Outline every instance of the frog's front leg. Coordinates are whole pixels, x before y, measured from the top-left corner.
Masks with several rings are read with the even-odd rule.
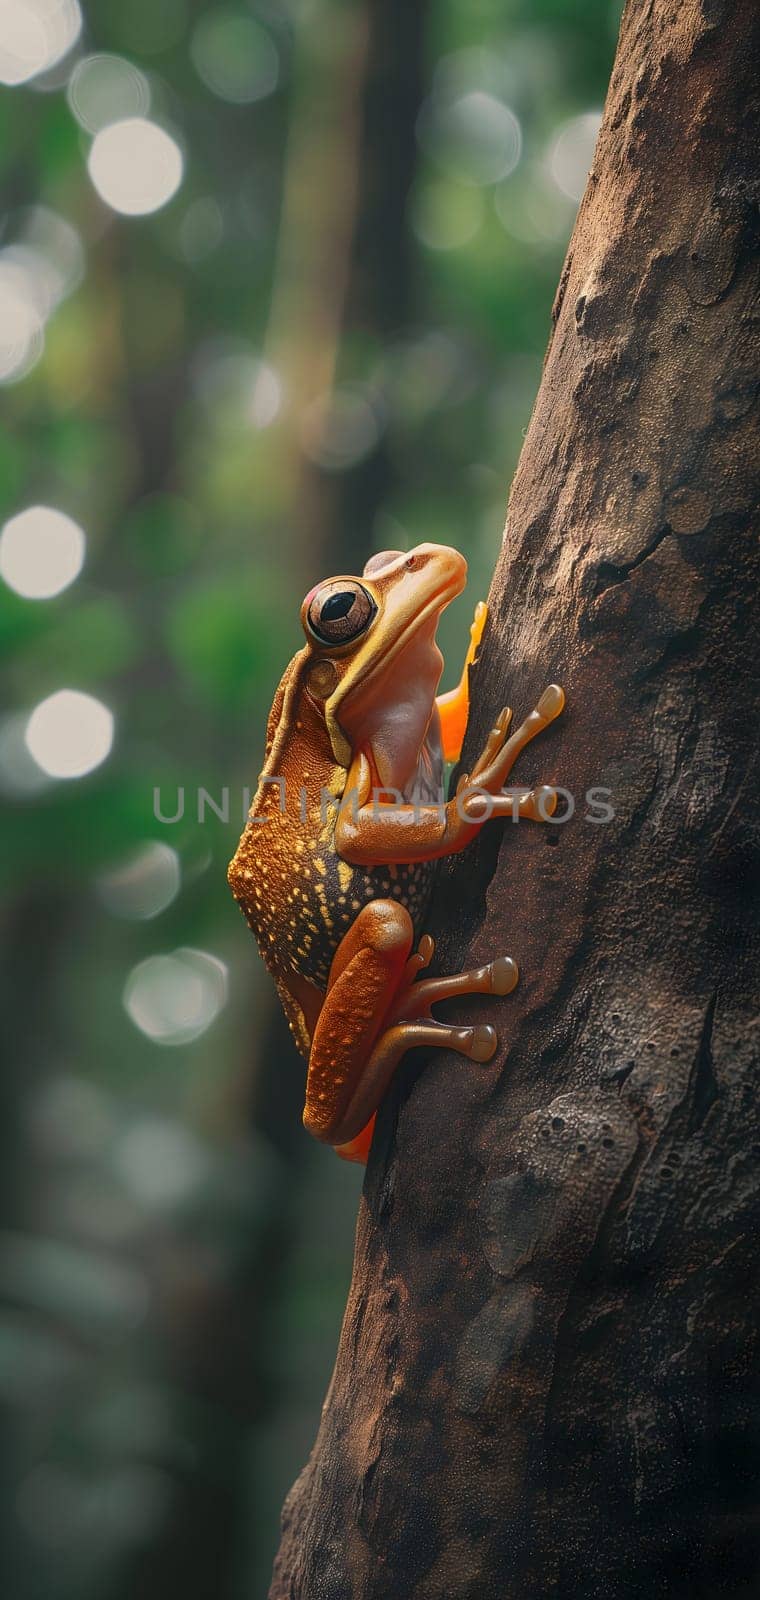
[[[564,693],[558,685],[550,685],[541,696],[537,706],[509,738],[511,712],[506,708],[500,714],[471,773],[460,778],[455,798],[442,805],[422,802],[378,803],[378,790],[373,791],[373,769],[366,753],[360,749],[349,770],[347,784],[335,823],[335,846],[341,858],[355,865],[428,861],[463,850],[490,817],[515,817],[547,821],[556,807],[557,793],[547,785],[516,794],[502,793],[502,787],[521,751],[559,714],[564,707]]]
[[[362,910],[336,950],[324,1003],[311,1042],[303,1123],[320,1141],[344,1146],[357,1138],[378,1108],[401,1057],[411,1048],[433,1044],[451,1049],[475,1061],[488,1061],[496,1049],[496,1036],[491,1026],[455,1026],[433,1020],[429,1007],[437,1000],[456,994],[476,992],[505,993],[515,985],[515,963],[501,961],[452,978],[430,980],[415,987],[409,981],[421,963],[410,955],[413,938],[412,921],[404,906],[390,900],[376,900]]]

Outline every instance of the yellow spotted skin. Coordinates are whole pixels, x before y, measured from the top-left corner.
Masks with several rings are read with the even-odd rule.
[[[320,1054],[310,1074],[309,1093],[314,1132],[318,1134],[328,1123],[347,1080],[347,1071],[341,1066],[357,1037],[366,1031],[371,1025],[377,999],[381,995],[386,977],[384,964],[372,949],[363,949],[355,956],[351,966],[350,981],[345,993],[337,992],[322,1033]]]
[[[324,993],[336,948],[360,911],[373,900],[389,897],[406,907],[417,931],[429,900],[435,863],[427,862],[372,867],[356,866],[341,859],[334,846],[334,823],[347,780],[346,769],[337,765],[323,722],[300,682],[305,666],[297,659],[292,665],[294,679],[278,691],[281,711],[286,692],[292,721],[289,741],[278,741],[271,724],[268,756],[246,828],[228,873],[230,885],[255,936],[264,961],[279,984],[298,974]]]

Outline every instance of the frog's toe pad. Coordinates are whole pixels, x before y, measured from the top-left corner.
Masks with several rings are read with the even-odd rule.
[[[536,708],[539,715],[547,722],[554,720],[562,712],[565,702],[565,695],[563,689],[558,684],[550,684],[540,697]]]
[[[468,1054],[473,1061],[484,1063],[490,1061],[496,1051],[498,1042],[495,1030],[489,1025],[485,1024],[476,1026],[471,1030],[472,1036]]]
[[[556,811],[558,802],[558,793],[552,786],[542,785],[533,791],[531,797],[527,814],[537,820],[546,821],[553,817]]]
[[[515,988],[519,979],[519,970],[516,962],[511,957],[503,956],[493,961],[490,965],[491,985],[491,993],[502,996],[511,993]]]

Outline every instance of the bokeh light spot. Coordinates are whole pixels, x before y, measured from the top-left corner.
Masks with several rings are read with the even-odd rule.
[[[103,200],[116,211],[129,216],[145,215],[156,211],[171,199],[182,181],[183,159],[178,145],[172,137],[155,123],[140,117],[130,117],[110,124],[97,133],[90,152],[88,166],[92,182]]]
[[[602,116],[601,111],[594,110],[573,118],[564,124],[555,139],[550,153],[549,164],[552,176],[559,189],[571,199],[578,201],[582,198],[593,158]]]
[[[28,720],[25,737],[28,749],[41,770],[52,777],[67,779],[78,778],[98,767],[109,754],[113,743],[114,721],[112,712],[97,698],[80,691],[65,689],[53,693],[35,708]]]
[[[222,1009],[227,1000],[227,969],[224,963],[207,952],[190,948],[181,948],[171,954],[151,956],[137,965],[129,975],[123,992],[123,1003],[130,1018],[137,1028],[158,1045],[176,1046],[189,1043],[205,1032]]]
[[[545,168],[539,163],[526,163],[508,180],[494,191],[494,205],[496,214],[505,232],[519,243],[544,250],[559,243],[566,244],[570,234],[575,214],[575,204],[557,186]]]
[[[52,311],[62,298],[78,286],[84,274],[84,249],[79,233],[68,221],[48,207],[39,205],[28,208],[21,214],[20,238],[17,246],[11,246],[7,254],[18,253],[17,257],[30,275],[37,298],[42,303],[46,315]]]
[[[191,43],[191,55],[198,74],[212,92],[228,102],[242,104],[255,102],[272,93],[277,85],[279,74],[279,61],[276,47],[266,30],[250,15],[231,7],[213,7],[206,11],[194,30]]]
[[[224,340],[209,342],[200,348],[197,356],[194,376],[199,397],[212,415],[217,425],[222,418],[259,429],[267,428],[280,413],[284,399],[282,378],[276,368],[257,355],[247,346]]]
[[[0,82],[12,87],[27,82],[52,67],[74,44],[82,28],[82,16],[77,0],[0,0]]]
[[[127,118],[144,116],[150,108],[150,87],[147,79],[133,63],[115,54],[99,53],[86,56],[77,63],[70,79],[67,91],[68,103],[79,124],[88,132],[95,134],[108,125]]]
[[[494,95],[478,88],[452,99],[431,99],[423,106],[418,125],[419,138],[427,153],[448,176],[477,187],[491,185],[504,179],[514,170],[520,159],[522,140],[520,124],[511,108]]]
[[[313,402],[303,412],[301,428],[303,447],[312,460],[329,470],[344,470],[357,464],[371,453],[380,438],[384,419],[379,416],[377,406],[358,388],[345,386]]]
[[[20,263],[12,258],[8,250],[0,253],[0,381],[5,383],[17,381],[28,373],[40,358],[44,347],[44,319],[35,301],[32,283]]]
[[[459,340],[443,329],[430,329],[422,335],[402,341],[388,352],[381,370],[394,418],[403,418],[404,422],[418,425],[423,418],[445,407],[462,403],[482,381],[478,363],[464,340]]]
[[[210,1166],[208,1153],[198,1139],[187,1130],[166,1118],[154,1116],[140,1119],[125,1134],[116,1156],[116,1166],[140,1201],[159,1207],[175,1205],[199,1187],[208,1178]]]
[[[256,366],[251,385],[248,406],[248,418],[256,429],[264,429],[274,421],[280,411],[282,402],[282,384],[279,375],[269,363],[261,360]]]
[[[17,239],[0,250],[0,382],[9,383],[19,381],[31,370],[43,352],[45,323],[62,298],[78,284],[83,274],[84,254],[80,237],[71,225],[47,207],[35,206],[21,212]],[[18,219],[11,218],[9,232]]]
[[[45,599],[57,595],[72,583],[81,570],[84,561],[86,542],[82,529],[73,519],[55,508],[38,505],[28,508],[7,521],[0,534],[0,574],[8,586],[24,598]]]
[[[111,914],[130,920],[148,920],[160,914],[175,900],[181,886],[181,872],[179,856],[173,848],[158,841],[149,841],[126,861],[97,878],[97,891],[102,903]]]

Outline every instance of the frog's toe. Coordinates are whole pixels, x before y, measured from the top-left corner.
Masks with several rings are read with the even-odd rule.
[[[540,697],[536,710],[545,722],[553,721],[562,711],[565,703],[565,695],[563,689],[558,684],[550,684]]]
[[[417,952],[421,962],[421,971],[429,965],[435,951],[435,942],[431,935],[423,934],[420,938],[418,945]]]
[[[535,820],[548,821],[557,810],[558,798],[557,792],[552,786],[542,785],[531,792],[525,807],[525,814]]]
[[[491,1060],[497,1048],[498,1041],[495,1029],[486,1023],[472,1028],[471,1033],[471,1042],[467,1053],[474,1062],[485,1063]]]
[[[491,993],[501,996],[507,995],[515,989],[519,979],[519,969],[513,958],[506,956],[502,956],[490,963]]]

